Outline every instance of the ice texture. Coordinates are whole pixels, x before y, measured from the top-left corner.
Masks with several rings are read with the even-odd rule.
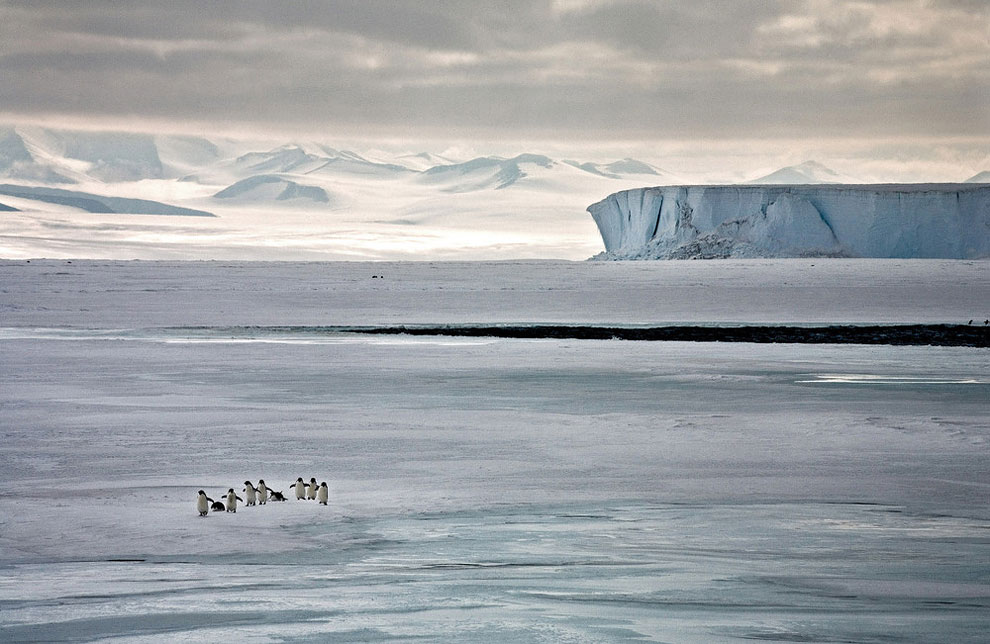
[[[977,317],[990,301],[989,261],[909,260],[730,260],[706,262],[362,262],[316,263],[32,261],[0,261],[0,469],[0,642],[654,642],[702,643],[763,642],[985,643],[990,628],[989,351],[962,347],[820,345],[346,336],[315,332],[310,326],[340,323],[580,321],[637,324],[676,319],[703,325],[734,320],[895,322]],[[328,481],[330,505],[294,500],[198,516],[197,490],[213,496],[260,478],[283,493],[298,476]]]
[[[887,185],[685,186],[643,188],[618,192],[588,207],[599,229],[606,248],[605,259],[663,259],[686,258],[841,256],[847,257],[972,259],[990,257],[990,187],[970,184],[895,184]]]
[[[982,326],[990,300],[989,261],[911,260],[729,260],[705,262],[123,262],[36,260],[0,263],[0,560],[0,642],[754,642],[986,643],[990,625],[990,468],[990,351],[974,348],[352,336],[325,334],[309,326],[340,323],[577,321],[640,324],[672,319],[703,325],[734,320],[895,322],[978,317]],[[261,479],[283,493],[298,476],[328,481],[330,505],[297,500],[198,516],[197,490],[213,496]]]

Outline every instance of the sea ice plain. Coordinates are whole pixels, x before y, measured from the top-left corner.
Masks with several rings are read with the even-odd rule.
[[[981,642],[990,628],[990,448],[990,351],[972,348],[552,340],[244,333],[233,336],[218,326],[510,322],[656,323],[983,322],[989,262],[825,260],[615,263],[568,262],[311,264],[50,261],[0,262],[0,420],[4,482],[0,498],[0,641],[380,641]],[[214,494],[251,478],[284,490],[298,475],[331,483],[330,508],[294,501],[199,519],[194,508],[196,489]]]

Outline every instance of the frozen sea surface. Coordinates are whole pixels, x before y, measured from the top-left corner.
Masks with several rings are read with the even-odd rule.
[[[613,262],[352,262],[316,263],[113,261],[50,260],[0,261],[0,327],[132,328],[169,326],[324,325],[471,323],[656,324],[668,323],[952,323],[981,322],[990,316],[990,260],[957,261],[947,260],[795,259]]]
[[[239,334],[210,329],[210,325],[489,321],[500,308],[506,320],[648,322],[665,294],[679,321],[718,322],[710,289],[726,297],[724,321],[951,321],[984,305],[988,263],[836,263],[823,269],[840,309],[812,305],[810,263],[731,262],[657,269],[652,284],[637,265],[611,264],[604,281],[586,264],[530,263],[528,277],[501,264],[321,265],[41,262],[0,264],[3,288],[0,345],[0,469],[0,641],[350,641],[984,642],[990,629],[990,353],[986,349],[839,345],[780,345]],[[260,478],[282,491],[300,475],[330,482],[331,506],[291,500],[198,518],[196,489],[214,496]],[[807,297],[802,316],[793,302],[761,308],[774,294]],[[875,315],[876,297],[887,297],[891,318]],[[163,327],[205,325],[193,334]]]

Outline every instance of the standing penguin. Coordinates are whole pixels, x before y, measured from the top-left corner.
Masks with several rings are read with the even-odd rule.
[[[227,512],[231,512],[236,513],[237,501],[244,501],[234,492],[233,488],[230,488],[227,494]]]
[[[246,493],[247,500],[246,503],[247,506],[252,506],[256,505],[257,500],[257,489],[252,485],[250,481],[245,481],[245,486],[244,490]]]
[[[324,505],[328,505],[328,487],[325,481],[320,484],[318,489],[317,498],[319,503]]]
[[[307,484],[307,494],[308,492],[307,500],[315,500],[317,497],[318,485],[314,476],[311,480],[309,484]]]
[[[265,483],[263,479],[259,479],[259,483],[257,488],[258,496],[258,500],[260,505],[265,505],[267,502],[269,493]]]
[[[294,487],[297,500],[304,500],[306,495],[306,485],[302,478],[303,477],[299,477],[295,483],[289,487]]]
[[[210,504],[212,504],[213,500],[206,496],[205,492],[199,489],[197,503],[197,509],[200,516],[207,516],[210,508]]]

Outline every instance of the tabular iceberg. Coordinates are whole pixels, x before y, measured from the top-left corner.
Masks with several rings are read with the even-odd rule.
[[[837,256],[887,258],[927,258],[966,259],[990,257],[990,186],[967,184],[893,184],[889,185],[679,186],[643,188],[618,192],[588,207],[601,233],[606,250],[595,259],[682,259],[692,258]]]

